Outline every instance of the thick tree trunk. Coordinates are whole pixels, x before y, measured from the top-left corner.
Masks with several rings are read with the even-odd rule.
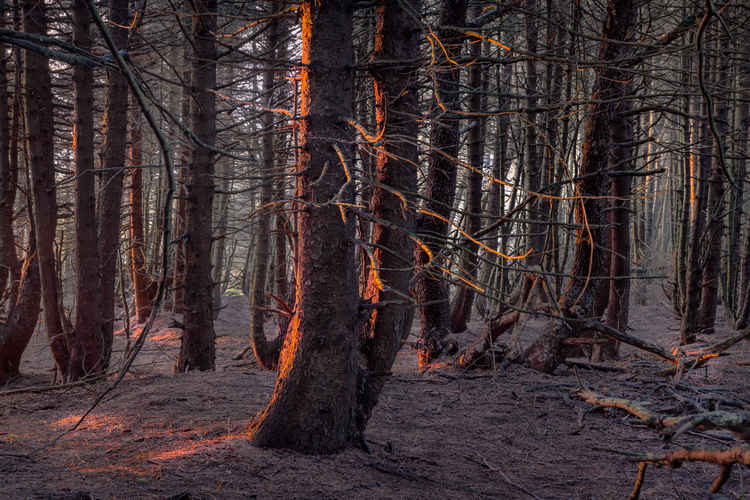
[[[97,211],[99,220],[99,270],[101,285],[99,292],[102,350],[100,368],[105,371],[109,364],[112,346],[115,315],[115,281],[120,244],[121,214],[124,170],[127,136],[127,122],[128,88],[125,76],[115,69],[108,69],[108,96],[105,119],[106,129],[100,189],[100,198]],[[118,51],[127,47],[128,34],[127,27],[130,23],[128,12],[128,0],[109,0],[110,19],[109,28],[111,36]]]
[[[36,261],[36,248],[32,225],[32,230],[29,235],[29,248],[22,272],[19,297],[13,297],[5,324],[0,322],[0,386],[4,384],[11,378],[19,375],[21,357],[32,336],[39,317],[41,296],[39,267]]]
[[[176,370],[182,372],[190,370],[213,370],[215,366],[215,334],[213,326],[213,285],[211,274],[212,217],[214,185],[213,147],[216,141],[216,108],[214,90],[216,86],[216,55],[215,36],[217,24],[217,0],[205,0],[194,5],[193,26],[193,39],[194,53],[191,84],[191,92],[194,104],[192,108],[192,129],[202,144],[196,144],[193,149],[193,156],[187,188],[187,212],[185,249],[186,267],[185,271],[184,320],[185,328]]]
[[[80,64],[73,67],[75,127],[73,140],[76,170],[75,211],[76,240],[75,259],[77,273],[75,323],[70,354],[69,379],[74,380],[101,373],[103,369],[103,342],[100,334],[99,281],[99,265],[96,228],[96,196],[94,170],[93,71],[91,67]],[[92,18],[85,0],[75,0],[73,4],[73,42],[83,50],[90,50],[92,44],[90,30]]]
[[[297,170],[297,206],[299,210],[297,269],[298,279],[294,314],[279,361],[279,373],[273,395],[267,407],[251,424],[251,441],[257,446],[289,448],[306,453],[333,453],[360,441],[356,412],[358,386],[355,325],[358,305],[356,273],[354,265],[354,220],[337,206],[336,202],[352,202],[352,187],[346,185],[354,157],[351,131],[346,121],[353,111],[353,94],[352,1],[337,0],[322,2],[304,0],[301,5],[302,45],[302,91],[300,160]]]
[[[560,302],[560,308],[566,316],[582,318],[595,317],[600,313],[597,301],[602,294],[599,290],[608,283],[595,278],[607,275],[602,249],[606,240],[604,205],[598,198],[607,191],[608,174],[612,144],[618,144],[618,127],[623,119],[623,104],[630,87],[629,83],[632,76],[627,63],[606,64],[612,61],[619,61],[625,57],[630,49],[618,41],[628,41],[632,38],[637,8],[634,0],[609,0],[607,6],[607,17],[603,27],[598,59],[605,65],[598,69],[592,92],[598,99],[590,105],[583,147],[583,156],[576,193],[583,198],[576,203],[576,221],[579,225],[577,232],[574,262]],[[532,368],[546,372],[553,372],[563,358],[563,340],[573,332],[565,321],[559,320],[524,352],[525,362]]]
[[[415,295],[420,306],[421,329],[419,339],[418,363],[420,367],[425,367],[443,351],[443,340],[449,333],[449,307],[447,286],[442,277],[440,254],[444,247],[449,227],[448,223],[454,202],[459,148],[460,103],[459,68],[448,61],[443,50],[435,49],[434,55],[438,62],[431,70],[435,73],[436,85],[433,90],[435,103],[441,110],[441,114],[435,117],[431,130],[430,143],[431,148],[429,169],[426,180],[425,208],[428,213],[423,213],[418,220],[418,236],[427,247],[417,246],[415,258],[418,272],[415,287]],[[467,0],[442,0],[439,25],[463,25],[466,18]],[[459,56],[465,35],[449,29],[438,30],[437,37],[452,59]]]
[[[61,377],[67,376],[69,357],[69,340],[62,326],[60,311],[60,302],[55,259],[54,244],[57,220],[57,209],[54,170],[54,150],[53,109],[49,63],[46,57],[34,51],[26,51],[24,55],[24,79],[26,94],[26,120],[29,139],[28,144],[31,169],[31,189],[33,201],[33,215],[35,222],[35,233],[45,324],[52,354]],[[47,27],[45,4],[36,0],[23,0],[24,32],[46,35]]]
[[[382,304],[372,312],[363,329],[362,350],[366,357],[367,375],[365,390],[361,398],[363,422],[367,421],[378,399],[402,342],[409,334],[413,317],[413,310],[408,302],[409,286],[413,263],[413,243],[408,235],[414,233],[413,194],[417,191],[417,175],[414,165],[418,163],[418,124],[416,118],[419,114],[417,60],[419,53],[420,29],[410,20],[408,12],[400,0],[382,0],[378,6],[378,16],[374,55],[372,59],[376,108],[376,129],[386,131],[377,150],[375,178],[377,183],[373,188],[370,208],[373,215],[386,223],[377,222],[372,226],[375,267],[370,269],[363,299]],[[407,7],[415,12],[421,11],[421,0],[412,0]],[[401,193],[405,198],[400,198],[393,193]]]

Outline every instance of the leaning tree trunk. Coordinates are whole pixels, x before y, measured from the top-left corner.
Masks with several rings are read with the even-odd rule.
[[[418,124],[416,118],[419,114],[417,61],[419,53],[420,29],[411,20],[402,0],[384,0],[379,3],[375,48],[371,65],[373,69],[377,129],[386,131],[377,150],[375,179],[377,183],[372,189],[370,208],[377,221],[373,226],[374,264],[369,273],[364,298],[377,306],[370,315],[364,327],[361,348],[366,357],[367,375],[365,390],[361,396],[363,422],[367,421],[378,399],[402,342],[409,334],[414,312],[409,303],[409,285],[413,263],[413,243],[408,236],[414,232],[413,195],[417,189],[417,176],[415,166],[418,162]],[[408,9],[417,12],[421,10],[421,0],[410,0]]]
[[[112,346],[115,315],[115,281],[120,243],[121,213],[127,132],[127,123],[128,85],[125,77],[119,70],[108,69],[108,99],[106,107],[106,129],[98,209],[99,229],[99,271],[101,282],[99,293],[100,307],[100,335],[103,343],[100,366],[104,370],[109,364]],[[124,50],[127,45],[129,20],[128,9],[129,0],[109,0],[110,19],[109,28],[114,43],[118,50]]]
[[[19,375],[21,357],[33,334],[39,317],[40,309],[40,280],[39,267],[36,261],[36,247],[32,223],[32,230],[29,235],[29,247],[21,276],[21,284],[18,297],[12,297],[7,318],[4,323],[0,322],[0,387],[11,378]]]
[[[213,324],[213,286],[211,268],[212,216],[214,185],[213,176],[214,146],[216,139],[216,108],[214,90],[216,86],[216,59],[217,55],[214,37],[217,25],[217,0],[206,0],[195,3],[193,21],[193,42],[194,52],[191,85],[191,92],[194,103],[192,107],[192,128],[200,144],[194,145],[192,162],[187,187],[187,211],[185,253],[184,329],[179,357],[175,369],[182,372],[190,370],[211,370],[215,368],[215,334]]]
[[[352,134],[347,121],[353,112],[353,65],[352,24],[353,2],[346,0],[304,0],[301,5],[302,47],[302,101],[299,125],[301,135],[296,200],[299,216],[296,271],[298,278],[294,313],[279,361],[279,370],[273,395],[267,407],[251,424],[251,442],[262,447],[288,448],[309,453],[333,453],[360,441],[355,411],[359,384],[356,350],[357,282],[354,264],[354,220],[338,202],[349,203],[353,200],[353,192],[347,180],[352,171],[354,156]]]
[[[75,258],[77,274],[76,291],[75,326],[71,341],[70,363],[68,376],[69,380],[77,380],[88,375],[95,375],[103,372],[103,342],[99,331],[100,321],[99,299],[100,295],[96,225],[96,195],[94,170],[94,124],[93,69],[86,65],[81,64],[73,66],[75,128],[73,140],[76,172],[75,201],[75,215],[76,239]],[[86,0],[75,0],[73,4],[73,40],[77,47],[89,51],[92,45],[90,31],[92,19]]]
[[[435,103],[442,111],[434,119],[430,135],[430,162],[426,180],[425,207],[418,221],[418,236],[426,246],[418,245],[415,256],[417,271],[415,295],[420,307],[421,330],[419,336],[418,362],[420,367],[424,367],[437,357],[444,348],[444,339],[449,333],[448,302],[449,298],[446,284],[442,278],[440,254],[444,250],[455,194],[459,148],[460,100],[460,89],[459,84],[460,68],[448,61],[448,53],[452,59],[460,55],[464,35],[456,31],[447,28],[438,30],[437,36],[445,50],[436,49],[433,55],[438,62],[429,70],[434,72],[436,83],[433,92]],[[463,25],[466,18],[467,0],[442,0],[440,26]]]
[[[600,288],[606,285],[606,281],[595,279],[606,274],[602,252],[606,238],[604,226],[605,212],[603,202],[597,199],[607,192],[607,176],[612,145],[617,140],[617,125],[623,118],[622,107],[628,91],[632,72],[628,70],[628,60],[622,61],[630,49],[619,41],[628,41],[632,38],[637,9],[635,0],[609,0],[599,50],[599,60],[602,65],[598,68],[592,94],[598,97],[590,106],[583,146],[583,156],[576,193],[582,197],[576,204],[576,221],[579,226],[577,230],[574,262],[560,302],[560,308],[567,317],[586,318],[596,314],[598,308],[595,302],[600,295]],[[534,369],[551,373],[563,359],[563,340],[573,332],[570,323],[558,319],[555,324],[535,341],[524,354],[525,362]]]
[[[60,305],[54,246],[57,218],[57,205],[54,172],[54,149],[53,107],[49,63],[46,57],[34,51],[25,51],[24,79],[26,93],[26,120],[28,136],[35,139],[28,142],[31,171],[31,189],[33,201],[33,215],[35,222],[35,233],[45,324],[53,356],[60,377],[67,376],[69,357],[69,340],[63,330],[60,313]],[[24,32],[33,34],[46,35],[47,27],[45,3],[34,0],[23,0]]]

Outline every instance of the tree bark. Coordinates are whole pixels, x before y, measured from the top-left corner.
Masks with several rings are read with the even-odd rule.
[[[54,248],[54,243],[57,221],[57,211],[54,163],[53,107],[49,63],[45,56],[33,51],[24,51],[24,81],[26,92],[26,120],[29,139],[28,144],[31,169],[31,186],[36,244],[46,331],[50,342],[50,347],[60,377],[67,377],[69,359],[69,340],[61,325],[60,302]],[[47,27],[45,4],[36,0],[23,0],[24,32],[46,35]]]
[[[109,364],[112,346],[115,315],[115,278],[117,274],[118,251],[120,247],[121,215],[124,169],[127,137],[128,101],[128,86],[124,75],[114,69],[108,69],[108,96],[105,119],[106,129],[102,165],[103,171],[100,176],[100,197],[97,209],[99,221],[98,233],[99,241],[99,272],[101,283],[99,293],[102,348],[100,368],[105,371]],[[110,21],[109,28],[111,36],[118,50],[123,50],[127,47],[129,18],[128,9],[129,0],[109,0]]]
[[[414,232],[413,195],[417,190],[417,174],[414,165],[418,164],[418,124],[416,118],[419,114],[418,87],[418,67],[415,63],[419,54],[420,29],[411,21],[407,9],[400,0],[382,0],[377,7],[377,27],[374,53],[372,58],[376,117],[376,129],[385,133],[377,149],[375,178],[377,183],[372,189],[370,209],[374,216],[385,223],[376,222],[373,226],[373,253],[375,264],[370,270],[363,299],[383,306],[373,310],[364,326],[361,348],[366,357],[367,375],[365,388],[361,401],[364,423],[368,420],[378,399],[402,342],[409,334],[413,317],[413,310],[408,299],[414,257],[413,243],[408,236]],[[411,0],[407,6],[411,11],[420,12],[421,0]]]
[[[213,324],[213,283],[211,275],[212,216],[214,187],[213,147],[216,141],[216,108],[214,90],[216,86],[216,50],[214,37],[217,29],[217,0],[204,0],[194,4],[193,21],[193,39],[194,53],[191,83],[191,93],[193,97],[192,116],[192,127],[201,144],[195,144],[187,188],[187,212],[185,248],[185,269],[184,322],[185,326],[176,370],[182,372],[190,370],[213,370],[215,366],[215,334]]]
[[[75,249],[76,291],[75,325],[72,339],[68,380],[76,380],[91,375],[97,375],[103,371],[103,344],[99,329],[100,325],[99,306],[100,289],[98,272],[99,268],[96,227],[96,199],[94,169],[94,133],[93,116],[94,108],[93,85],[93,71],[90,66],[79,64],[73,66],[75,127],[73,142],[76,168],[75,209],[76,245]],[[83,50],[90,51],[92,45],[90,31],[92,17],[85,0],[74,0],[73,5],[73,43]]]
[[[417,271],[415,294],[419,307],[421,326],[419,337],[418,362],[420,367],[425,367],[443,351],[443,340],[449,333],[449,313],[448,292],[440,268],[440,254],[444,247],[449,225],[446,221],[450,219],[455,196],[457,170],[456,165],[459,151],[460,99],[460,69],[447,60],[444,51],[435,49],[434,56],[438,62],[429,70],[434,72],[437,83],[433,91],[436,104],[442,111],[434,119],[430,135],[431,150],[425,190],[425,208],[429,213],[422,213],[417,222],[418,236],[425,246],[418,245],[415,256]],[[464,25],[466,18],[467,0],[442,0],[439,26]],[[465,35],[449,29],[442,29],[437,31],[437,37],[452,59],[459,56]]]
[[[153,307],[154,293],[150,291],[154,286],[154,282],[148,270],[146,260],[146,247],[144,221],[143,184],[143,169],[134,167],[130,172],[130,207],[129,218],[130,256],[130,274],[133,283],[136,323],[144,323],[149,316]],[[142,152],[143,142],[140,114],[137,114],[130,126],[130,164],[137,167],[143,164]]]
[[[288,448],[307,453],[333,453],[360,441],[355,412],[358,387],[355,325],[358,305],[356,271],[354,265],[354,220],[335,203],[353,201],[353,194],[347,182],[354,156],[352,134],[346,121],[353,111],[353,93],[352,2],[341,0],[322,2],[304,0],[301,5],[302,39],[300,153],[297,171],[297,207],[299,211],[297,269],[298,278],[294,313],[279,361],[279,373],[271,400],[265,410],[251,424],[251,442],[257,446]]]
[[[700,330],[705,334],[713,333],[717,306],[722,243],[724,235],[725,220],[724,205],[725,188],[724,181],[725,154],[723,141],[729,130],[729,101],[726,96],[716,95],[711,98],[717,101],[716,115],[712,117],[713,105],[709,106],[707,119],[713,119],[719,136],[713,138],[713,154],[711,160],[711,171],[708,183],[707,219],[705,251],[703,262],[699,309],[698,313]],[[729,80],[729,73],[730,59],[724,56],[729,50],[729,42],[727,38],[723,38],[719,50],[719,58],[715,81],[722,84]],[[709,92],[714,93],[709,87]]]
[[[473,127],[469,132],[468,151],[470,170],[467,170],[468,185],[467,194],[465,231],[474,236],[481,228],[482,208],[482,192],[484,148],[486,137],[486,118],[480,115],[486,104],[487,79],[485,74],[488,66],[474,63],[471,67],[469,78],[469,113],[477,113],[472,122]],[[472,286],[462,285],[458,289],[452,305],[451,316],[451,331],[456,332],[465,331],[470,320],[476,291]],[[461,250],[460,271],[469,282],[476,282],[477,274],[479,245],[468,238],[461,238]],[[475,41],[470,50],[470,56],[478,60],[482,54],[483,42]],[[480,2],[474,2],[472,15],[475,19],[482,14]]]
[[[619,41],[631,41],[637,10],[635,0],[609,0],[599,50],[599,59],[602,65],[597,70],[592,94],[598,99],[590,105],[583,147],[583,157],[576,192],[583,198],[576,202],[576,222],[580,225],[577,231],[574,262],[560,302],[560,309],[567,316],[582,318],[597,317],[597,300],[606,281],[591,278],[607,275],[601,250],[604,246],[605,238],[603,202],[597,198],[607,191],[608,173],[613,144],[617,144],[618,124],[623,119],[622,108],[632,75],[628,68],[635,62],[621,61],[628,55],[629,47]],[[559,320],[524,352],[525,363],[536,370],[551,373],[563,359],[563,340],[572,334],[572,328],[564,320]],[[617,64],[607,64],[617,60]]]
[[[22,272],[19,297],[13,297],[5,324],[0,321],[0,385],[4,384],[10,379],[19,375],[21,357],[32,336],[39,317],[41,296],[39,267],[36,261],[36,244],[32,228],[29,235],[29,248]]]

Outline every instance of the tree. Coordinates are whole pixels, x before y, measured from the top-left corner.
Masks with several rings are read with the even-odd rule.
[[[261,366],[267,369],[276,369],[285,333],[281,332],[271,341],[267,340],[264,331],[264,320],[266,313],[266,294],[267,276],[271,254],[270,213],[261,213],[257,229],[258,233],[251,291],[251,309],[250,336],[253,353]],[[262,139],[263,147],[264,178],[261,189],[261,207],[268,207],[272,204],[274,181],[273,176],[275,155],[274,150],[274,113],[266,110],[263,120],[265,134]],[[269,28],[267,57],[272,60],[276,59],[277,47],[280,41],[280,22],[275,14],[279,7],[274,7]],[[269,102],[273,102],[275,71],[267,70],[263,77],[263,93],[268,96]]]
[[[26,101],[25,106],[31,176],[34,224],[45,326],[58,373],[62,378],[67,376],[70,352],[68,334],[63,331],[61,318],[60,301],[54,251],[53,247],[57,222],[57,203],[55,179],[52,91],[49,64],[47,57],[35,51],[25,51],[24,56],[24,83],[26,91]],[[46,8],[44,3],[33,0],[23,0],[24,32],[46,36],[47,27]]]
[[[574,262],[559,305],[560,309],[566,316],[576,318],[598,317],[603,311],[597,303],[604,281],[592,279],[606,274],[602,252],[605,240],[603,203],[599,198],[606,192],[612,145],[628,133],[619,130],[624,110],[627,116],[627,108],[622,107],[629,90],[629,82],[632,74],[629,67],[637,61],[626,57],[633,54],[625,43],[632,38],[636,15],[636,3],[631,0],[608,0],[606,19],[603,26],[599,50],[599,59],[603,65],[598,67],[592,93],[598,99],[590,104],[583,148],[583,157],[577,183],[576,220],[578,224]],[[524,354],[525,361],[531,368],[552,373],[563,357],[562,341],[572,334],[571,324],[559,319],[555,325],[537,339]],[[619,64],[607,64],[617,60]],[[614,156],[622,158],[621,154]]]
[[[213,327],[213,285],[211,269],[212,217],[214,187],[213,178],[214,147],[216,140],[216,106],[213,91],[216,86],[216,52],[215,43],[217,0],[205,0],[194,3],[192,34],[194,53],[191,82],[191,92],[194,102],[192,109],[192,127],[198,143],[194,147],[187,188],[187,210],[185,256],[184,330],[180,352],[176,367],[176,371],[201,370],[211,370],[215,368],[215,335]]]
[[[484,162],[484,146],[486,139],[486,120],[481,111],[486,108],[487,79],[485,75],[487,68],[482,64],[472,64],[469,74],[469,112],[474,115],[469,133],[468,147],[469,167],[467,171],[467,195],[465,225],[465,231],[471,235],[477,234],[481,227],[483,166]],[[466,330],[470,318],[476,290],[470,285],[462,285],[458,290],[451,309],[451,331],[458,332]],[[461,239],[461,252],[460,269],[470,283],[476,281],[479,244],[466,237]],[[482,55],[482,40],[475,40],[471,46],[470,55],[473,59],[479,59]],[[478,18],[481,14],[481,3],[476,0],[472,6],[472,16]]]
[[[453,59],[459,56],[465,38],[463,34],[449,28],[437,29],[436,37],[444,49],[434,49],[433,56],[437,63],[428,70],[433,72],[437,83],[433,89],[436,114],[433,118],[430,136],[430,151],[429,168],[426,178],[425,207],[417,223],[418,236],[425,244],[417,246],[415,258],[418,274],[415,280],[415,296],[420,307],[421,329],[419,336],[418,364],[424,368],[444,350],[444,339],[449,334],[448,301],[448,290],[442,278],[441,257],[449,227],[448,219],[452,211],[455,195],[459,146],[460,104],[460,68]],[[466,19],[467,0],[442,0],[439,21],[440,26],[463,25]]]
[[[73,142],[76,170],[75,203],[75,259],[77,271],[75,325],[71,341],[68,379],[75,380],[104,371],[103,341],[100,331],[100,309],[99,305],[100,289],[95,284],[99,282],[99,265],[96,228],[96,196],[94,170],[94,124],[93,69],[90,65],[78,64],[73,67],[75,125]],[[91,14],[85,0],[73,0],[73,42],[83,50],[90,51],[92,45],[90,32]]]
[[[406,236],[414,233],[413,195],[417,190],[418,149],[417,144],[419,105],[417,87],[420,28],[410,17],[410,12],[420,12],[422,2],[413,0],[405,4],[398,0],[382,0],[377,7],[377,26],[375,36],[375,47],[370,65],[374,80],[376,119],[376,129],[383,132],[382,138],[376,146],[376,170],[369,210],[376,220],[372,229],[373,259],[363,297],[374,307],[363,328],[361,349],[366,359],[367,378],[364,392],[361,396],[363,426],[374,408],[403,340],[409,335],[414,313],[409,298],[409,283],[412,275],[413,259],[413,242]]]
[[[317,1],[304,0],[301,5],[302,43],[300,146],[296,199],[298,217],[296,274],[298,278],[294,314],[280,355],[278,373],[273,395],[265,410],[257,416],[251,426],[251,442],[258,446],[289,448],[306,453],[330,453],[338,451],[360,440],[355,412],[357,402],[358,380],[356,320],[358,305],[356,274],[354,267],[354,220],[340,204],[352,201],[351,169],[353,156],[352,134],[347,121],[353,111],[353,72],[352,22],[353,2],[346,0]]]
[[[127,132],[128,86],[126,78],[119,70],[112,68],[108,70],[108,83],[105,121],[106,127],[100,184],[100,197],[97,209],[98,217],[98,243],[100,286],[100,332],[102,345],[100,369],[105,370],[108,366],[112,348],[115,314],[115,280],[120,247],[121,213]],[[109,0],[110,21],[109,29],[117,50],[125,50],[128,42],[128,26],[130,22],[128,11],[128,0]]]

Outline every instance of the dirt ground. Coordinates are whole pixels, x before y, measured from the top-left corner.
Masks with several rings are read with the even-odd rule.
[[[272,391],[275,375],[260,370],[253,361],[231,359],[247,345],[248,309],[245,297],[230,297],[217,322],[217,371],[210,373],[171,374],[179,345],[179,330],[168,328],[168,317],[160,320],[129,376],[86,420],[79,430],[53,441],[72,425],[109,382],[80,387],[0,396],[0,499],[127,498],[354,498],[358,499],[479,498],[608,499],[627,498],[635,481],[637,465],[622,452],[661,453],[678,447],[621,410],[592,408],[575,394],[580,382],[600,393],[643,401],[651,410],[683,415],[703,409],[750,410],[750,390],[747,386],[750,344],[744,342],[729,355],[713,360],[709,368],[696,370],[677,381],[658,375],[665,366],[650,355],[623,348],[622,372],[602,372],[561,367],[554,376],[543,375],[515,365],[504,371],[461,372],[449,367],[417,374],[414,351],[404,348],[366,433],[371,453],[355,449],[331,456],[308,456],[253,447],[245,440],[248,420],[264,407]],[[648,469],[641,499],[707,499],[705,492],[718,472],[716,465],[688,463],[677,469]],[[631,334],[671,348],[678,336],[678,326],[665,303],[656,300],[646,306],[633,305]],[[49,383],[51,363],[44,338],[35,337],[23,362],[24,375],[2,391]],[[678,439],[679,445],[724,448],[737,444],[732,434],[724,431],[692,432]],[[750,490],[750,473],[735,466],[720,498],[745,498]],[[526,343],[548,324],[542,317],[528,321],[522,336]],[[114,359],[119,361],[125,346],[125,333],[118,334]],[[461,339],[465,342],[482,331],[477,321]],[[733,333],[722,324],[710,342]]]

